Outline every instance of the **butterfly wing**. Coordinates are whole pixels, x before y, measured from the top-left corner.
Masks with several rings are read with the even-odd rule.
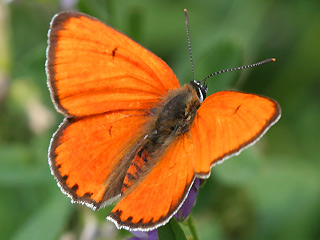
[[[47,52],[47,66],[48,83],[52,98],[56,105],[57,110],[61,112],[66,116],[83,116],[124,109],[149,109],[154,107],[159,100],[168,90],[179,87],[179,83],[176,77],[164,61],[123,34],[92,17],[81,13],[69,13],[57,14],[52,20],[49,35],[49,46]]]
[[[101,114],[80,119],[65,119],[51,140],[49,151],[49,161],[53,175],[55,176],[63,192],[67,194],[75,202],[83,203],[94,209],[98,208],[110,203],[119,196],[126,170],[129,166],[130,162],[121,161],[138,143],[144,133],[142,130],[147,118],[137,111],[135,115],[131,115],[135,112],[131,111],[127,113],[122,112]]]
[[[198,178],[209,178],[211,166],[233,155],[238,154],[245,148],[255,143],[271,126],[277,122],[281,114],[280,105],[274,100],[256,95],[230,91],[222,91],[211,95],[204,101],[198,110],[194,121],[191,127],[191,132],[194,145],[194,150],[197,154],[194,164],[194,170]]]
[[[182,204],[188,193],[191,185],[194,180],[192,143],[189,133],[179,137],[171,144],[163,155],[158,160],[154,167],[138,184],[134,184],[129,192],[125,194],[121,200],[114,208],[107,218],[115,223],[118,228],[124,228],[130,230],[139,230],[148,231],[164,224],[173,216]]]
[[[51,96],[57,110],[67,117],[52,138],[49,149],[49,161],[52,171],[64,193],[71,197],[73,201],[85,204],[95,209],[111,202],[119,196],[123,179],[130,164],[128,155],[137,148],[144,134],[144,127],[150,116],[150,109],[154,108],[159,102],[161,97],[170,90],[179,86],[178,80],[168,66],[159,58],[129,38],[94,18],[84,14],[68,12],[56,15],[52,20],[49,34],[46,69]]]

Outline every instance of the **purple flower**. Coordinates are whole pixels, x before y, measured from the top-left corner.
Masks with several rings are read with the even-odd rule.
[[[129,239],[127,240],[158,240],[158,229],[154,229],[154,230],[148,232],[136,231],[131,231],[132,234],[136,236]]]
[[[196,199],[199,189],[199,187],[203,182],[205,180],[196,178],[189,192],[188,196],[183,204],[176,214],[174,216],[178,221],[182,221],[186,219],[190,213],[195,204]]]
[[[180,208],[174,216],[178,221],[182,221],[186,219],[190,213],[195,204],[196,199],[199,189],[199,187],[204,181],[205,180],[196,178],[191,188],[187,197],[184,202]],[[136,236],[127,240],[157,240],[158,238],[158,229],[154,229],[154,230],[147,232],[136,231],[132,231],[130,232]]]

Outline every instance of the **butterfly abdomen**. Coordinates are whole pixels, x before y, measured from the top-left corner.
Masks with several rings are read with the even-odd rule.
[[[135,182],[141,175],[144,171],[146,166],[146,164],[149,160],[149,155],[146,149],[142,148],[135,156],[128,170],[124,179],[121,191],[123,193],[125,193],[128,188],[132,186]]]
[[[189,131],[190,125],[193,121],[197,110],[200,106],[200,101],[195,90],[191,85],[188,84],[179,89],[171,91],[165,99],[163,99],[162,104],[155,109],[153,119],[148,128],[147,133],[143,139],[144,143],[142,147],[138,151],[138,152],[134,157],[124,179],[121,191],[123,193],[135,183],[145,176],[146,172],[155,165],[158,160],[175,138]]]

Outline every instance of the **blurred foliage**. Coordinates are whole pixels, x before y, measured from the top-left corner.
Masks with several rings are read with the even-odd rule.
[[[60,192],[50,172],[47,162],[47,148],[52,134],[62,119],[55,111],[50,99],[44,68],[47,36],[50,20],[54,14],[64,9],[73,9],[93,15],[125,33],[162,58],[169,64],[182,82],[190,81],[192,76],[188,52],[183,9],[188,8],[190,16],[190,29],[196,75],[200,79],[217,70],[248,64],[272,57],[276,57],[278,62],[251,69],[223,74],[210,79],[209,89],[210,93],[224,89],[234,89],[269,96],[279,101],[283,114],[281,119],[260,142],[240,155],[214,168],[211,177],[201,189],[196,206],[193,211],[197,229],[202,239],[318,239],[320,235],[319,225],[320,221],[320,123],[320,5],[318,0],[267,1],[203,0],[199,1],[95,0],[66,1],[42,0],[1,0],[0,5],[0,234],[2,239],[85,239],[96,234],[97,239],[120,239],[131,236],[125,231],[119,231],[105,218],[110,208],[95,212],[84,207],[71,204],[69,199]]]

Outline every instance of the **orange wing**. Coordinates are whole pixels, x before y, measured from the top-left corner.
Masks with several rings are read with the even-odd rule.
[[[170,90],[179,86],[178,80],[168,66],[159,58],[129,38],[91,16],[79,13],[60,13],[53,18],[48,36],[48,43],[46,68],[50,93],[56,109],[67,117],[52,138],[49,149],[49,161],[52,172],[62,189],[73,201],[85,204],[95,209],[111,202],[120,195],[123,180],[130,163],[129,156],[138,146],[145,133],[143,127],[149,119],[150,109],[155,107],[159,102],[160,98]]]
[[[49,33],[49,45],[47,51],[47,66],[48,83],[52,98],[56,105],[57,110],[61,112],[66,116],[83,116],[124,109],[151,109],[168,90],[179,87],[179,83],[175,75],[165,62],[126,36],[92,17],[81,13],[62,13],[55,16],[52,21]]]
[[[141,138],[144,133],[141,129],[144,125],[146,121],[146,117],[139,112],[131,111],[127,113],[123,112],[97,115],[80,119],[65,119],[57,131],[54,135],[50,144],[49,155],[49,161],[53,175],[55,176],[63,192],[67,194],[73,201],[85,204],[94,209],[102,207],[107,204],[109,204],[120,195],[123,180],[130,163],[121,161],[125,156]]]
[[[194,145],[194,150],[197,154],[193,167],[197,177],[202,178],[209,178],[211,166],[223,160],[241,152],[245,148],[255,143],[271,126],[277,122],[281,114],[280,105],[274,100],[256,95],[229,91],[222,91],[211,95],[204,101],[198,110],[194,121],[191,127],[192,138]]]
[[[194,180],[193,163],[192,141],[188,133],[177,138],[169,147],[159,160],[152,170],[140,182],[133,185],[125,194],[121,200],[114,208],[107,219],[113,221],[118,228],[123,228],[129,230],[139,230],[148,231],[166,223],[177,211],[185,199]]]

